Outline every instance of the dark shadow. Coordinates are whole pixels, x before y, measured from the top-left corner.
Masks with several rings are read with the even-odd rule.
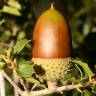
[[[37,75],[44,75],[45,74],[45,70],[40,66],[38,65],[34,65],[34,69]]]
[[[81,46],[80,48],[81,54],[84,54],[82,56],[87,59],[89,66],[92,70],[92,71],[96,72],[96,67],[95,69],[96,61],[96,33],[90,33],[85,39],[85,40]]]

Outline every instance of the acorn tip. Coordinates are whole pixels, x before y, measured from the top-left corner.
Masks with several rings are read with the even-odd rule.
[[[54,9],[54,3],[51,3],[51,7],[49,8]]]

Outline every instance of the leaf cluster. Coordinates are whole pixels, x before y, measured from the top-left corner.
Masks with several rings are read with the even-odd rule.
[[[51,2],[55,2],[55,7],[59,9],[60,9],[61,13],[65,15],[65,16],[69,22],[70,29],[72,36],[72,51],[73,55],[76,55],[74,57],[78,56],[84,59],[87,63],[84,62],[79,59],[72,59],[71,63],[73,64],[72,70],[64,79],[60,81],[60,85],[73,84],[81,83],[86,85],[86,82],[95,82],[95,72],[89,67],[91,66],[95,67],[92,69],[96,69],[95,66],[93,66],[96,62],[96,55],[95,57],[96,51],[96,47],[95,49],[96,41],[96,33],[95,35],[96,29],[96,1],[94,0],[82,0],[78,1],[74,0],[61,0],[63,1],[55,0],[47,0],[49,1],[43,0],[0,0],[0,69],[8,70],[9,72],[9,69],[13,70],[15,69],[17,73],[18,77],[23,79],[31,85],[32,90],[38,89],[47,87],[46,86],[46,82],[42,83],[36,78],[33,66],[34,61],[33,63],[31,60],[32,55],[31,57],[32,44],[30,44],[32,38],[34,26],[35,22],[37,18],[48,6],[45,5],[50,5]],[[70,96],[80,96],[78,95],[85,96],[95,96],[96,94],[96,86],[94,85],[84,89],[82,88],[76,90],[72,90],[64,93],[63,95]],[[51,94],[54,96],[59,96],[62,94]],[[11,91],[10,94],[7,96],[12,95]],[[11,47],[9,46],[12,45]]]

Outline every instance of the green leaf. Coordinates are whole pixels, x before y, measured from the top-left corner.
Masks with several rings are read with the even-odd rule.
[[[0,54],[0,61],[6,56],[1,54]]]
[[[7,4],[10,6],[20,10],[21,8],[20,4],[15,0],[9,0]]]
[[[74,75],[70,73],[66,75],[65,75],[63,79],[60,80],[61,84],[64,85],[68,84],[68,82],[72,83],[73,84],[78,82],[78,80],[73,76]]]
[[[75,89],[74,89],[72,90],[71,90],[65,95],[63,96],[81,96],[79,92]]]
[[[15,45],[13,50],[13,54],[19,54],[22,50],[31,40],[24,39],[22,40],[17,41],[16,45]]]
[[[77,64],[82,67],[84,71],[88,74],[88,75],[90,79],[93,75],[94,77],[94,74],[88,66],[88,64],[83,62],[80,60],[74,59],[76,60],[73,60],[71,61]]]
[[[7,20],[3,19],[1,20],[0,21],[0,25],[1,25]]]
[[[5,50],[2,48],[0,48],[0,54],[5,54]]]
[[[25,62],[27,61],[23,58],[21,57],[16,60],[16,61],[18,65],[20,65],[28,63],[29,62]]]
[[[81,77],[82,79],[83,77],[83,72],[82,71],[77,64],[75,64],[80,73]]]
[[[17,36],[18,40],[24,39],[22,38],[25,38],[26,35],[24,31],[20,31],[18,34],[18,38]]]
[[[85,90],[82,94],[81,96],[93,96],[91,92],[87,90]]]
[[[12,15],[21,16],[21,14],[18,9],[17,9],[13,7],[7,6],[5,5],[0,11],[1,12],[7,13]]]
[[[44,84],[42,84],[37,80],[31,77],[30,78],[26,78],[26,81],[31,83],[35,84],[40,87],[46,88]]]
[[[17,70],[17,74],[21,76],[22,77],[26,78],[32,76],[32,75],[34,72],[33,66],[32,66],[31,62],[26,61],[24,62],[22,63],[24,64],[19,64],[19,68]]]
[[[0,62],[0,71],[5,65],[5,63],[4,62]]]
[[[39,84],[41,83],[37,80],[31,77],[30,78],[26,78],[26,81],[31,82],[29,83]]]
[[[66,75],[63,80],[64,80],[65,83],[65,81],[70,82],[74,82],[78,80],[70,74],[68,75]]]
[[[94,85],[90,88],[92,88],[92,92],[96,94],[96,85]]]

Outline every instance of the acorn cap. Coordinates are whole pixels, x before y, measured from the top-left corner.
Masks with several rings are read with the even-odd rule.
[[[57,59],[59,58],[55,59],[47,59],[35,58],[31,59],[34,61],[34,69],[36,73],[38,78],[41,79],[49,81],[57,81],[64,78],[64,77],[70,70],[70,62],[71,58],[70,57],[68,58],[61,58]]]

